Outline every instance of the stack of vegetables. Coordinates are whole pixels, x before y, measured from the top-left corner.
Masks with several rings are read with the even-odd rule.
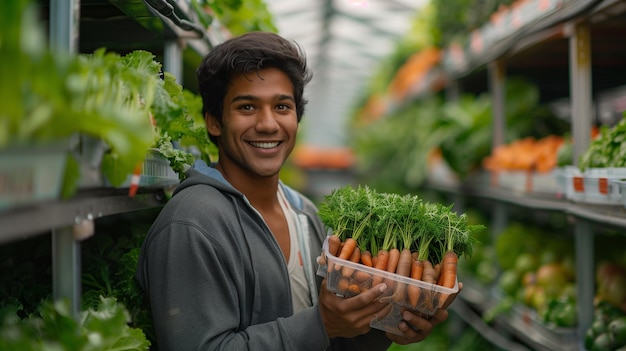
[[[576,297],[576,281],[574,263],[574,249],[569,238],[560,236],[553,231],[548,231],[540,226],[515,221],[498,234],[495,244],[495,254],[498,266],[502,270],[497,280],[497,285],[502,298],[484,317],[488,322],[501,313],[509,313],[514,307],[518,307],[520,311],[535,312],[528,314],[534,317],[536,321],[551,327],[573,327],[577,324]]]
[[[626,312],[605,301],[601,301],[595,306],[593,320],[590,328],[586,331],[584,339],[584,345],[587,350],[593,350],[622,351],[626,349]]]
[[[516,140],[507,145],[501,145],[495,148],[489,156],[483,159],[483,167],[488,170],[492,171],[509,170],[528,171],[547,172],[553,170],[557,165],[557,160],[558,150],[564,141],[563,137],[555,135],[550,135],[542,138],[527,137]]]
[[[611,248],[615,247],[614,255],[605,256],[596,267],[596,295],[594,301],[594,312],[592,324],[586,331],[584,341],[585,347],[589,350],[598,350],[621,351],[626,350],[626,255],[623,254],[624,250],[620,245],[612,245]]]
[[[601,126],[598,131],[597,135],[592,134],[593,139],[585,152],[580,157],[578,161],[578,166],[582,172],[589,168],[624,167],[626,167],[626,149],[624,141],[626,136],[626,118],[622,118],[618,123],[613,126]]]
[[[400,195],[392,193],[379,193],[366,186],[357,187],[347,186],[337,189],[325,197],[319,207],[319,216],[325,224],[334,231],[328,238],[328,252],[333,256],[385,272],[379,275],[360,270],[338,265],[328,269],[341,270],[341,277],[336,283],[337,288],[346,296],[354,296],[374,286],[378,283],[385,281],[396,302],[405,301],[408,307],[434,302],[420,299],[420,287],[410,284],[394,287],[394,279],[387,279],[389,274],[451,289],[455,288],[457,283],[457,268],[459,257],[471,255],[473,246],[476,242],[474,234],[483,229],[482,225],[470,225],[465,214],[460,215],[452,211],[452,207],[436,203],[429,203],[414,195]]]

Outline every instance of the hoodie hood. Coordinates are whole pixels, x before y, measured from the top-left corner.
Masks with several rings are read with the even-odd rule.
[[[212,163],[209,165],[201,160],[196,160],[192,168],[187,171],[187,178],[174,190],[173,197],[182,190],[191,186],[202,184],[211,186],[226,192],[241,196],[245,198],[245,195],[231,185],[215,167],[216,163]],[[283,190],[287,199],[293,208],[300,210],[303,208],[302,199],[297,192],[280,181],[279,180],[279,185]]]
[[[195,185],[200,184],[210,185],[219,189],[222,190],[239,193],[223,176],[215,167],[216,163],[212,163],[211,165],[207,165],[203,160],[196,160],[193,165],[186,173],[186,177],[174,191],[174,195],[175,195],[185,188]]]

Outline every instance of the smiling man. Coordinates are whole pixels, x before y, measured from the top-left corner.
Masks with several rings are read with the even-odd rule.
[[[407,311],[399,327],[405,335],[400,336],[369,328],[369,323],[377,314],[386,313],[390,306],[378,300],[386,288],[384,283],[352,298],[342,298],[327,291],[321,278],[315,275],[316,263],[326,232],[312,202],[280,181],[278,173],[295,145],[298,128],[306,103],[302,93],[311,76],[303,54],[297,45],[275,34],[254,32],[227,41],[215,47],[204,59],[197,71],[207,130],[219,151],[217,163],[209,165],[197,161],[161,212],[146,237],[139,260],[137,279],[146,292],[150,303],[159,350],[386,350],[392,341],[405,344],[423,340],[434,326],[447,318],[447,311],[442,309],[429,321]]]

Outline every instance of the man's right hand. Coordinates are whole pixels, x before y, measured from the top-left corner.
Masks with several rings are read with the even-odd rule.
[[[326,281],[324,280],[321,285],[322,286],[319,301],[319,308],[327,333],[330,338],[337,337],[344,337],[349,338],[364,334],[370,331],[369,323],[375,318],[379,319],[388,314],[392,306],[389,303],[380,301],[380,298],[387,289],[387,285],[384,283],[379,284],[368,290],[353,297],[345,298],[334,294],[326,289]]]

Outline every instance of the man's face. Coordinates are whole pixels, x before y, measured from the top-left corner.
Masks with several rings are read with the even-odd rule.
[[[221,127],[212,117],[207,118],[207,126],[209,133],[220,138],[219,164],[227,176],[266,177],[278,176],[279,170],[294,147],[298,126],[295,101],[293,94],[293,86],[288,76],[277,68],[268,68],[255,72],[237,75],[233,78],[224,98],[223,121]]]

